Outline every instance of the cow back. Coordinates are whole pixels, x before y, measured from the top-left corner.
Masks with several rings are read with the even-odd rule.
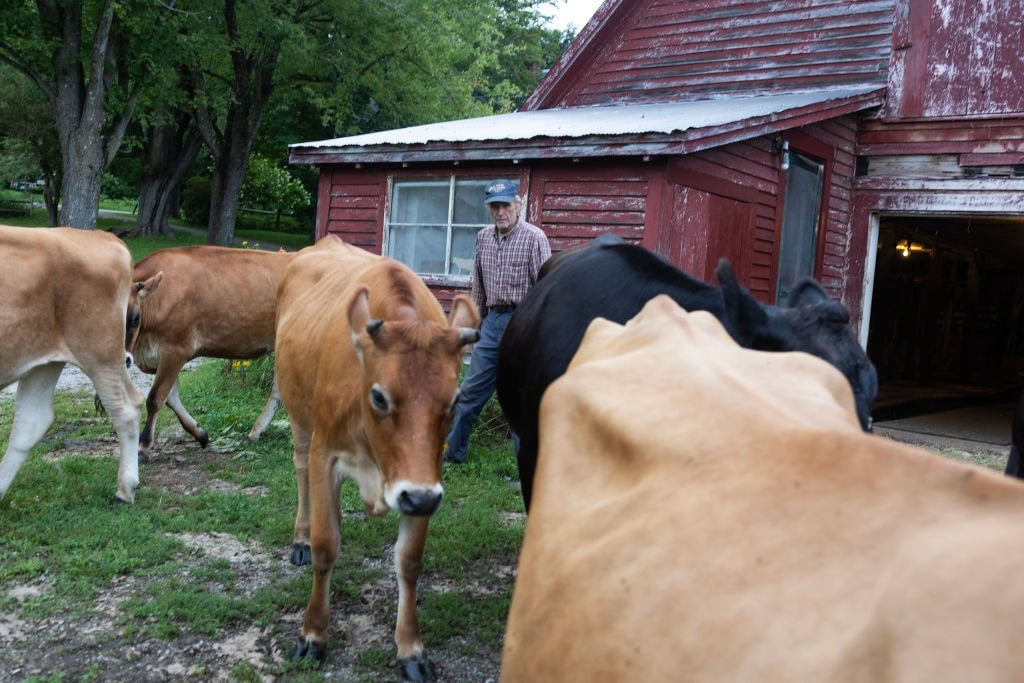
[[[503,661],[503,681],[610,680],[692,680],[1014,680],[1024,662],[1014,643],[1024,623],[1024,592],[1005,580],[1024,566],[1013,540],[1024,522],[1024,486],[994,474],[861,432],[849,384],[835,368],[805,353],[766,353],[740,348],[710,314],[687,313],[660,297],[625,327],[595,320],[566,374],[552,384],[540,407],[541,450],[510,614]]]
[[[123,241],[108,233],[67,228],[34,229],[0,226],[0,289],[3,293],[3,302],[0,306],[0,386],[10,383],[29,365],[37,364],[40,359],[63,360],[86,366],[123,363],[125,318],[131,278],[131,256]]]
[[[146,370],[155,371],[155,360],[146,358],[145,349],[168,343],[189,351],[187,357],[202,355],[239,358],[259,356],[273,349],[277,289],[282,275],[296,254],[207,246],[188,246],[159,250],[139,261],[133,269],[133,279],[139,283],[162,271],[165,275],[160,286],[160,295],[141,301],[141,323],[137,342],[139,361]]]

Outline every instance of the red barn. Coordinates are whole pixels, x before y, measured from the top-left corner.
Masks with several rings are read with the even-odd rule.
[[[1014,385],[1024,362],[1024,257],[1024,0],[607,0],[519,110],[515,113],[293,145],[290,160],[320,167],[317,236],[334,233],[355,244],[403,260],[421,274],[444,302],[467,286],[475,232],[488,221],[481,204],[482,186],[494,178],[517,177],[526,198],[526,219],[546,230],[554,251],[609,231],[658,251],[698,277],[708,277],[719,256],[731,258],[742,281],[764,302],[782,302],[795,278],[812,274],[850,307],[884,383],[1001,388]]]

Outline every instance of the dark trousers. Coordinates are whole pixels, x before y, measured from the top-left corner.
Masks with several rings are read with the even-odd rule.
[[[467,458],[470,435],[474,425],[485,405],[495,391],[498,348],[506,326],[512,315],[512,311],[500,312],[490,311],[482,322],[480,339],[476,344],[472,354],[470,364],[460,388],[460,394],[452,427],[447,439],[448,448],[447,457],[462,462]],[[517,451],[518,449],[518,437],[513,435]]]

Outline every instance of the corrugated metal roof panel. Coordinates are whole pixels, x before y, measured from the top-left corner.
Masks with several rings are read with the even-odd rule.
[[[731,97],[683,102],[566,108],[529,111],[430,124],[368,134],[289,145],[292,150],[371,148],[383,145],[420,145],[434,142],[519,141],[540,137],[551,138],[568,138],[656,133],[667,134],[694,129],[723,126],[748,119],[775,115],[790,110],[857,96],[880,90],[877,86],[857,86],[824,90],[749,97]]]

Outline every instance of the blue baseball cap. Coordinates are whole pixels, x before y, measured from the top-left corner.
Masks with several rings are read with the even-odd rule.
[[[497,180],[486,187],[485,194],[485,205],[498,202],[507,203],[513,203],[518,196],[518,182],[511,180]]]

